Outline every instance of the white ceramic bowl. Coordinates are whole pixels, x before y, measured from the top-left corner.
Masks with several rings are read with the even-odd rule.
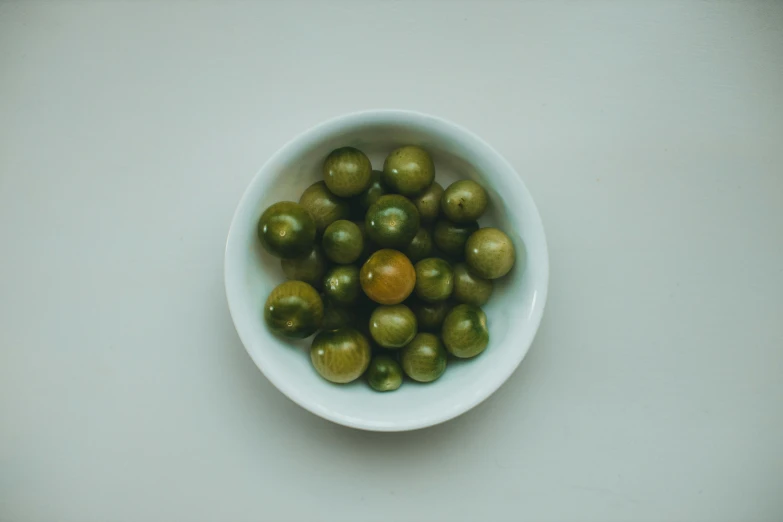
[[[458,125],[425,114],[395,110],[377,110],[346,115],[322,123],[299,135],[274,154],[255,176],[239,203],[229,231],[225,256],[225,284],[230,311],[240,338],[254,362],[277,388],[302,407],[328,420],[355,428],[379,431],[404,431],[431,426],[461,415],[488,397],[508,379],[528,351],[540,323],[547,296],[548,274],[548,251],[540,216],[529,192],[513,167],[483,140]],[[271,335],[263,321],[263,305],[272,288],[285,280],[279,261],[262,250],[256,234],[257,221],[265,208],[280,200],[297,201],[304,188],[322,178],[321,165],[330,150],[343,146],[356,146],[368,155],[376,169],[381,169],[385,155],[397,146],[416,143],[430,152],[436,165],[436,180],[445,187],[456,179],[469,178],[479,181],[490,194],[490,206],[480,225],[499,227],[511,237],[517,250],[517,263],[510,274],[496,282],[494,294],[486,307],[491,341],[484,353],[472,360],[450,361],[444,375],[432,384],[419,384],[408,380],[395,392],[377,393],[361,379],[347,385],[334,385],[321,378],[312,367],[308,350],[311,339],[290,343]]]

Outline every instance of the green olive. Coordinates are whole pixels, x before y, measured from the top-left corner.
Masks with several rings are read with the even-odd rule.
[[[365,218],[366,231],[371,240],[382,247],[402,249],[408,246],[419,230],[420,220],[416,207],[405,197],[396,194],[382,196],[370,206]]]
[[[422,223],[433,223],[438,216],[440,211],[441,199],[445,189],[437,182],[433,182],[431,186],[420,195],[412,199],[413,202],[419,212]]]
[[[410,342],[417,333],[417,322],[416,317],[408,307],[399,303],[398,305],[385,305],[377,307],[373,312],[370,318],[369,327],[372,338],[381,346],[385,348],[400,348]]]
[[[281,267],[287,279],[306,282],[316,288],[321,288],[326,268],[326,260],[320,248],[315,246],[308,254],[302,257],[287,259],[281,259]]]
[[[341,197],[350,197],[362,193],[371,184],[372,167],[370,161],[364,153],[357,149],[350,147],[344,147],[332,151],[325,160],[323,167],[324,182],[331,192]]]
[[[433,234],[433,239],[435,244],[443,253],[452,258],[461,259],[464,255],[465,244],[469,236],[479,228],[478,223],[474,222],[463,224],[456,224],[445,219],[440,219],[436,222]]]
[[[324,313],[323,302],[317,291],[309,284],[299,281],[288,281],[279,285],[270,293],[264,307],[264,318],[267,325],[274,333],[291,338],[304,338],[313,334],[321,325]]]
[[[402,349],[400,356],[403,369],[410,378],[419,382],[431,382],[439,378],[445,371],[447,363],[447,353],[438,337],[429,333],[419,333],[411,342]]]
[[[474,181],[470,180],[461,180],[451,184],[445,191],[441,200],[441,210],[446,218],[455,223],[467,223],[478,220],[484,213],[488,204],[488,197],[486,192],[483,187]]]
[[[436,332],[440,333],[442,324],[446,316],[454,305],[448,301],[441,301],[432,303],[428,303],[420,300],[412,300],[409,305],[416,316],[419,330],[424,331]]]
[[[263,247],[271,254],[281,258],[294,258],[306,255],[312,250],[315,241],[316,229],[313,219],[304,207],[294,202],[284,201],[273,204],[264,211],[259,221],[258,228],[258,235]]]
[[[400,365],[391,357],[387,355],[375,355],[371,361],[367,373],[368,383],[375,391],[393,391],[399,388],[402,383],[402,371]]]
[[[495,228],[482,228],[471,235],[468,239],[465,246],[465,256],[466,262],[471,271],[482,278],[493,279],[501,277],[507,274],[513,266],[515,261],[515,254],[514,245],[506,234]]]
[[[432,239],[430,233],[424,228],[420,228],[415,236],[404,252],[410,260],[414,263],[432,255],[433,247]]]
[[[483,306],[488,301],[492,294],[494,285],[492,280],[485,279],[472,274],[465,263],[458,263],[453,267],[454,277],[454,288],[452,296],[456,302],[478,306]]]
[[[347,264],[352,263],[358,259],[361,254],[364,247],[363,242],[362,230],[353,222],[345,220],[338,220],[329,225],[324,232],[322,243],[324,252],[329,259],[336,263],[343,264]]]
[[[416,277],[416,281],[414,290],[417,296],[424,301],[431,302],[442,301],[448,299],[453,291],[454,281],[452,268],[447,261],[439,258],[428,258],[420,261],[415,265]]]
[[[356,320],[356,315],[352,309],[346,308],[327,300],[324,304],[324,314],[321,327],[323,330],[332,331],[344,327],[353,325]]]
[[[382,173],[379,171],[372,171],[370,185],[361,193],[355,199],[360,208],[365,211],[382,196],[388,192],[381,181],[381,177]]]
[[[391,152],[384,162],[383,174],[382,178],[383,182],[391,191],[407,196],[415,196],[420,194],[432,184],[435,176],[435,166],[429,154],[421,148],[416,146],[404,146]]]
[[[471,358],[483,352],[489,343],[489,334],[486,321],[486,316],[481,308],[467,304],[461,304],[454,307],[445,318],[442,328],[442,340],[448,352],[459,358]]]
[[[353,328],[346,327],[333,331],[322,331],[314,338],[310,352],[312,364],[318,373],[327,380],[336,383],[347,383],[355,380],[361,376],[368,367],[371,356],[371,349],[368,341],[360,332]]]
[[[356,302],[361,292],[361,288],[359,278],[359,269],[353,265],[337,265],[328,270],[324,278],[323,289],[325,295],[331,300],[339,305],[350,305]]]
[[[320,181],[311,185],[305,190],[300,198],[299,202],[310,214],[315,222],[318,233],[322,233],[328,225],[338,220],[348,218],[350,214],[350,206],[348,200],[339,197],[329,191],[324,181]]]

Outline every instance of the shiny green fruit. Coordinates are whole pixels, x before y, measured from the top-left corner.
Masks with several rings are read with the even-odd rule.
[[[404,197],[396,194],[382,196],[370,206],[365,217],[365,225],[367,234],[373,242],[382,247],[387,248],[404,249],[409,245],[419,230],[420,222],[418,212],[412,202]]]
[[[400,348],[410,342],[417,333],[417,321],[415,316],[411,310],[405,305],[400,304],[396,305],[385,305],[377,307],[373,312],[370,318],[369,327],[372,338],[381,346],[385,348]]]
[[[258,235],[262,245],[267,252],[280,258],[294,258],[306,255],[312,250],[315,241],[316,227],[313,219],[304,207],[294,202],[284,201],[273,204],[264,211],[259,221],[258,228]]]
[[[515,254],[514,245],[506,234],[495,228],[483,228],[470,235],[465,246],[465,260],[470,270],[478,276],[488,279],[493,279],[501,277],[507,274],[513,266],[515,261]]]
[[[454,305],[448,301],[441,301],[432,303],[428,303],[420,300],[411,300],[409,306],[416,316],[419,330],[440,333],[442,324],[446,316]]]
[[[470,304],[476,306],[483,306],[488,301],[492,294],[494,285],[492,281],[472,274],[465,263],[460,263],[453,266],[454,280],[454,288],[452,297],[456,302],[461,303]]]
[[[382,173],[379,171],[372,171],[370,184],[364,191],[355,198],[359,207],[365,211],[383,195],[387,194],[387,189],[382,185],[381,178]]]
[[[338,220],[329,225],[324,232],[322,240],[322,244],[324,252],[329,259],[336,263],[343,264],[347,264],[352,263],[359,258],[364,248],[362,230],[354,223],[347,220]]]
[[[392,357],[385,355],[375,355],[371,361],[367,373],[368,384],[376,391],[393,391],[399,388],[402,383],[402,370],[399,364]]]
[[[339,265],[328,270],[324,278],[323,289],[325,296],[338,305],[346,306],[355,303],[361,292],[361,287],[359,279],[359,268],[353,265]]]
[[[372,167],[370,161],[364,153],[352,147],[344,147],[332,151],[325,160],[323,167],[323,174],[326,185],[331,192],[340,197],[351,197],[362,193],[371,184]]]
[[[470,180],[461,180],[451,184],[445,191],[441,199],[441,210],[446,218],[455,223],[469,223],[478,220],[484,213],[488,204],[488,197],[486,192],[483,187],[474,181]]]
[[[322,300],[317,291],[309,284],[299,281],[288,281],[279,285],[270,293],[264,307],[264,319],[270,330],[279,335],[291,338],[304,338],[313,334],[322,324],[324,310]]]
[[[440,212],[441,199],[444,192],[443,187],[437,182],[433,182],[431,186],[418,196],[411,199],[419,212],[421,221],[423,223],[429,224],[434,222],[438,216]]]
[[[445,371],[447,363],[447,351],[437,336],[429,333],[418,333],[412,341],[401,350],[400,357],[404,373],[417,382],[431,382],[439,378]]]
[[[445,318],[442,328],[441,336],[446,349],[453,355],[459,358],[469,358],[474,357],[484,351],[489,341],[489,335],[485,313],[478,307],[466,304],[461,304],[454,307]]]
[[[316,288],[321,288],[326,270],[326,259],[319,247],[314,247],[309,254],[301,257],[286,259],[281,259],[281,267],[288,280],[296,280],[305,282]]]
[[[421,148],[416,146],[406,146],[393,150],[386,159],[384,163],[382,182],[393,192],[407,196],[415,196],[420,194],[432,184],[435,176],[435,166],[429,154]]]
[[[430,233],[424,228],[420,228],[415,236],[404,252],[411,262],[415,263],[423,259],[431,256],[433,251],[433,242]]]
[[[334,383],[347,383],[355,380],[361,376],[368,367],[371,356],[371,349],[368,341],[360,332],[353,328],[347,327],[332,331],[321,331],[314,339],[310,350],[311,362],[318,373],[327,380]]]
[[[350,208],[349,201],[339,197],[329,191],[324,181],[320,181],[311,185],[305,190],[300,198],[299,202],[311,215],[315,223],[318,233],[323,233],[327,226],[335,221],[348,218],[350,214]]]
[[[453,291],[454,281],[452,268],[448,262],[439,258],[426,258],[415,264],[416,280],[414,291],[418,297],[424,301],[431,302],[442,301],[448,299]]]
[[[479,229],[478,223],[474,222],[463,224],[456,224],[445,219],[439,219],[436,223],[433,234],[433,240],[435,244],[443,253],[452,258],[457,259],[461,259],[464,255],[466,242],[472,233]]]

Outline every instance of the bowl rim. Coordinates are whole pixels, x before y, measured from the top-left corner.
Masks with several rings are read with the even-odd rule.
[[[476,407],[498,390],[511,376],[529,351],[537,335],[547,302],[549,282],[549,256],[546,234],[540,214],[531,194],[517,170],[492,146],[473,132],[458,124],[440,117],[417,111],[402,109],[369,109],[336,116],[308,128],[294,136],[272,154],[255,173],[245,189],[232,216],[224,251],[224,283],[229,311],[236,331],[246,351],[263,375],[281,392],[292,401],[313,414],[338,424],[361,430],[391,432],[418,430],[437,425],[455,418]],[[365,422],[352,416],[343,415],[332,409],[316,408],[304,397],[297,392],[297,387],[279,378],[272,372],[266,371],[263,361],[248,349],[249,341],[237,323],[236,299],[232,298],[230,266],[229,257],[233,243],[240,240],[236,227],[241,211],[248,205],[252,188],[268,167],[274,164],[300,141],[322,134],[326,134],[372,120],[381,122],[385,120],[402,120],[406,118],[421,120],[447,128],[451,131],[460,133],[473,140],[513,173],[524,192],[535,220],[534,226],[541,231],[541,276],[535,287],[536,295],[528,321],[534,329],[529,342],[516,353],[512,364],[495,374],[491,382],[469,401],[462,403],[461,407],[442,414],[393,425],[378,425]]]

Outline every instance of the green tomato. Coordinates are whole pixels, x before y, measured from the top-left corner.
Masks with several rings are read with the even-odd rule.
[[[417,332],[417,322],[416,317],[408,307],[402,304],[396,305],[388,305],[378,306],[373,312],[370,318],[369,327],[372,338],[382,347],[395,349],[404,346],[411,341]]]
[[[345,306],[355,303],[361,292],[361,287],[359,279],[359,269],[353,265],[338,265],[330,269],[326,274],[324,278],[323,289],[324,293],[330,300],[339,305]]]
[[[327,257],[335,263],[344,264],[352,263],[359,258],[364,248],[362,231],[355,223],[345,220],[338,220],[329,225],[324,232],[322,240],[323,249]]]
[[[431,186],[418,196],[412,199],[412,201],[419,212],[421,221],[428,224],[433,223],[439,215],[442,196],[444,192],[443,187],[437,182],[433,182]]]
[[[367,372],[367,376],[369,384],[374,390],[383,392],[396,390],[402,385],[402,371],[400,365],[391,357],[387,355],[377,355],[372,358]]]
[[[285,201],[273,204],[264,211],[259,221],[258,228],[258,236],[264,249],[271,254],[280,258],[296,258],[306,255],[313,249],[316,233],[316,226],[311,216],[303,206],[293,202]]]
[[[437,336],[429,333],[419,333],[412,341],[401,350],[400,356],[404,372],[412,379],[419,382],[431,382],[439,378],[445,371],[447,363],[447,353],[441,342]]]
[[[317,291],[309,284],[299,281],[287,281],[277,286],[269,295],[264,307],[264,319],[270,330],[276,334],[291,338],[304,338],[310,336],[321,326],[324,312],[323,303]]]
[[[372,171],[370,184],[364,191],[355,198],[359,208],[366,212],[366,210],[382,196],[388,192],[381,181],[381,176],[383,174],[379,171]]]
[[[310,350],[311,362],[318,373],[327,380],[334,383],[347,383],[355,380],[361,376],[368,367],[371,356],[371,349],[368,341],[360,332],[353,328],[346,327],[333,331],[321,331],[314,339]]]
[[[421,148],[416,146],[406,146],[393,150],[385,160],[382,179],[384,184],[394,192],[407,196],[415,196],[420,194],[432,184],[435,176],[435,166],[429,154]]]
[[[324,181],[331,192],[341,197],[351,197],[362,193],[371,184],[372,168],[370,161],[364,153],[352,147],[344,147],[332,151],[326,159],[323,166]]]
[[[451,184],[445,191],[441,200],[441,210],[446,218],[455,223],[469,223],[478,220],[484,213],[488,204],[488,197],[486,192],[483,187],[474,181],[470,180],[461,180]]]
[[[482,228],[471,235],[468,239],[465,246],[465,256],[466,262],[471,271],[481,277],[488,279],[495,279],[506,275],[514,265],[515,259],[514,245],[506,234],[495,228]]]
[[[452,269],[448,262],[439,258],[427,258],[416,263],[415,267],[416,275],[416,279],[414,291],[419,298],[425,301],[430,302],[442,301],[449,298],[453,290],[454,281]]]
[[[485,313],[478,307],[466,304],[461,304],[454,307],[445,318],[442,328],[442,340],[448,352],[459,358],[469,358],[477,356],[485,350],[489,341],[489,335]]]
[[[379,246],[386,248],[403,249],[409,245],[420,228],[420,219],[415,206],[406,197],[395,195],[383,195],[374,203],[370,207],[365,217],[365,230],[370,239]]]
[[[302,257],[287,259],[281,259],[281,267],[288,280],[296,280],[305,282],[316,288],[321,288],[324,275],[326,271],[326,260],[320,248],[315,246],[308,254]]]
[[[347,219],[350,214],[350,208],[349,201],[339,197],[329,191],[324,181],[320,181],[311,185],[305,190],[300,198],[299,202],[310,214],[315,222],[318,233],[323,233],[327,226],[338,220]]]
[[[465,263],[458,263],[453,267],[454,277],[454,290],[452,296],[455,302],[469,304],[476,306],[483,306],[488,301],[492,294],[494,285],[492,281],[472,274]]]
[[[420,228],[415,236],[404,252],[410,260],[411,262],[415,263],[432,255],[433,247],[432,239],[430,233],[424,228]]]
[[[321,327],[323,330],[330,331],[336,330],[344,327],[353,325],[356,320],[356,315],[352,309],[346,308],[329,301],[324,302],[324,315]]]
[[[419,330],[440,333],[442,324],[446,316],[454,305],[448,301],[442,301],[430,303],[419,300],[412,300],[409,305],[416,316]]]

